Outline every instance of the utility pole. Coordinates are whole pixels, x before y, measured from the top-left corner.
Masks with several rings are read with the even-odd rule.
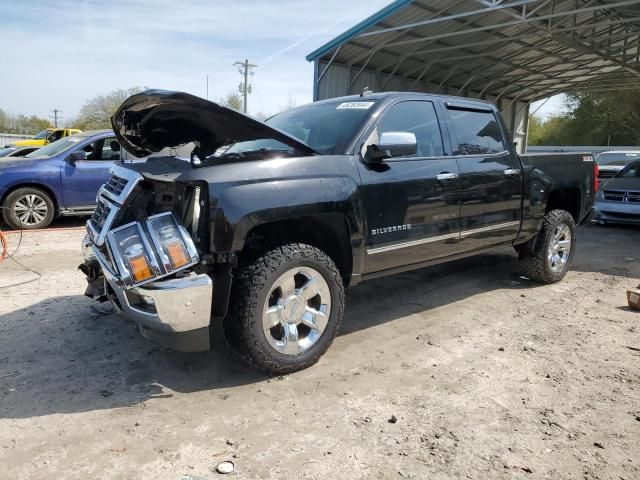
[[[253,73],[252,69],[258,66],[257,65],[249,63],[247,59],[243,62],[235,62],[234,65],[237,65],[239,73],[244,76],[244,81],[239,84],[239,93],[243,94],[244,101],[243,105],[243,109],[244,113],[247,113],[247,100],[248,94],[252,92],[252,88],[248,81],[249,75],[253,76],[254,72]]]
[[[57,108],[52,110],[53,114],[48,117],[54,119],[54,125],[57,129],[58,125],[58,119],[64,118],[58,115],[63,112],[57,109]]]

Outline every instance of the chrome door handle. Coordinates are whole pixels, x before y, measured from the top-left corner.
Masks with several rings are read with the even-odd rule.
[[[458,178],[458,174],[454,173],[444,172],[445,173],[438,174],[436,177],[437,180],[440,181],[454,180],[454,179]]]
[[[508,169],[504,170],[504,175],[507,176],[519,176],[520,174],[520,170],[518,169]]]

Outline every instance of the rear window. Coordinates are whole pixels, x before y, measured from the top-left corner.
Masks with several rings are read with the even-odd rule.
[[[612,165],[625,165],[631,161],[638,159],[640,159],[640,152],[636,153],[612,152],[608,152],[599,154],[596,158],[596,162],[601,166]]]
[[[507,150],[502,139],[502,135],[494,114],[490,112],[449,108],[449,115],[453,124],[454,136],[454,155],[472,155],[493,154],[503,152]]]

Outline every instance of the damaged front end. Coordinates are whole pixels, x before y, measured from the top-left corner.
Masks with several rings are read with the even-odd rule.
[[[194,240],[199,241],[206,226],[202,217],[204,201],[201,186],[177,182],[159,182],[144,178],[141,174],[121,165],[113,165],[111,179],[99,190],[96,210],[87,223],[87,235],[81,244],[85,262],[79,268],[87,275],[88,286],[85,294],[99,301],[110,301],[119,312],[136,323],[143,335],[175,350],[188,351],[208,350],[209,346],[209,327],[211,315],[213,282],[207,271],[199,267],[200,257]]]
[[[121,146],[135,157],[144,157],[168,147],[191,144],[195,146],[190,161],[171,157],[154,157],[143,162],[113,165],[111,179],[98,191],[96,211],[87,223],[87,236],[83,243],[85,262],[80,268],[85,272],[89,284],[86,294],[100,301],[108,300],[127,317],[135,321],[144,335],[159,341],[170,348],[186,351],[205,350],[209,348],[209,329],[212,313],[222,317],[226,312],[226,303],[221,301],[218,309],[213,303],[213,276],[219,276],[221,296],[230,288],[230,266],[225,263],[216,270],[209,270],[206,257],[214,254],[208,241],[211,235],[209,218],[214,218],[215,212],[209,212],[208,185],[195,167],[205,167],[232,160],[219,159],[216,152],[235,143],[266,139],[274,140],[290,150],[291,154],[314,155],[315,151],[299,140],[262,122],[233,110],[185,93],[156,90],[147,90],[124,101],[111,119],[113,130]]]

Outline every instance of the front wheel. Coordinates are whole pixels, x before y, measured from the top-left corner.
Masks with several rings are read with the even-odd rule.
[[[2,213],[5,221],[10,227],[17,230],[22,229],[28,230],[33,229],[44,228],[50,225],[54,218],[55,214],[55,209],[54,204],[51,198],[47,193],[40,189],[31,187],[19,188],[8,195],[3,203]]]
[[[332,260],[323,251],[308,245],[295,243],[281,246],[267,252],[253,262],[238,267],[232,288],[230,310],[224,322],[225,334],[232,347],[249,363],[274,374],[290,373],[307,367],[317,362],[333,341],[342,320],[344,308],[344,289],[340,273]]]
[[[569,212],[562,210],[552,210],[545,215],[541,229],[537,236],[532,252],[521,252],[520,258],[523,275],[535,281],[550,284],[562,280],[570,268],[574,257],[576,242],[576,227],[574,219]]]

